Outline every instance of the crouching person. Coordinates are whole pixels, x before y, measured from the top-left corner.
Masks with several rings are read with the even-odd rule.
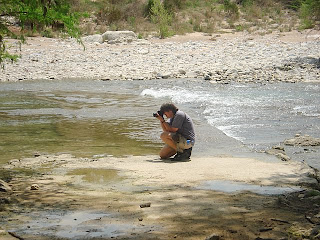
[[[173,160],[177,161],[190,159],[191,154],[195,141],[195,137],[194,126],[191,118],[185,113],[177,108],[174,104],[170,103],[166,103],[161,106],[160,110],[154,115],[160,122],[163,131],[160,137],[165,144],[159,154],[162,159],[166,159],[174,156]],[[168,120],[166,122],[164,119],[164,114]]]

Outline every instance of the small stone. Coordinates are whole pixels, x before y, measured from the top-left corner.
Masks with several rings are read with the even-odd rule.
[[[181,69],[179,70],[179,74],[184,75],[186,75],[186,71]]]
[[[166,73],[162,74],[162,78],[164,79],[167,79],[171,77],[171,73],[167,72],[169,73]]]
[[[39,190],[39,186],[36,184],[32,184],[30,189],[33,190]]]
[[[42,155],[41,154],[37,152],[35,154],[34,152],[34,157],[38,157]]]
[[[261,232],[265,232],[273,230],[273,228],[271,227],[265,227],[267,228],[262,228],[258,230]]]
[[[142,208],[151,207],[151,203],[142,203],[144,204],[140,204],[140,208]]]
[[[208,75],[207,74],[204,78],[204,80],[211,80],[211,77]]]

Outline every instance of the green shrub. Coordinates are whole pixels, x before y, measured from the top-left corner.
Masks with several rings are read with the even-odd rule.
[[[302,29],[306,29],[311,28],[314,26],[314,21],[312,11],[312,1],[308,0],[307,0],[303,2],[300,8],[301,27]]]
[[[148,0],[148,2],[144,9],[144,16],[147,17],[151,17],[151,9],[154,4],[154,0]]]
[[[224,0],[224,3],[223,4],[224,10],[231,18],[236,19],[239,17],[239,9],[236,3],[234,2],[229,1],[231,0]]]
[[[151,20],[158,26],[159,30],[160,38],[163,38],[168,37],[172,34],[170,31],[169,26],[171,23],[172,18],[171,16],[164,7],[164,5],[159,1],[161,0],[153,0],[153,5],[151,8]]]

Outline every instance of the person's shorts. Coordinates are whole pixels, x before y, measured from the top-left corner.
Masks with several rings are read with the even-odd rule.
[[[176,144],[177,146],[177,151],[179,152],[183,152],[184,149],[188,149],[192,147],[193,147],[194,143],[194,142],[187,143],[187,139],[180,134],[178,133],[173,133],[171,134],[172,138]]]

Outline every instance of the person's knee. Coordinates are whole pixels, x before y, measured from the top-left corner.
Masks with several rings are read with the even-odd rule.
[[[167,159],[168,158],[167,155],[163,154],[162,155],[161,151],[159,155],[161,159]]]
[[[170,136],[168,132],[162,132],[160,136],[160,137],[164,142],[164,140],[169,138]]]
[[[160,158],[162,159],[166,159],[168,154],[167,155],[167,151],[166,151],[163,149],[162,149],[159,154]]]

